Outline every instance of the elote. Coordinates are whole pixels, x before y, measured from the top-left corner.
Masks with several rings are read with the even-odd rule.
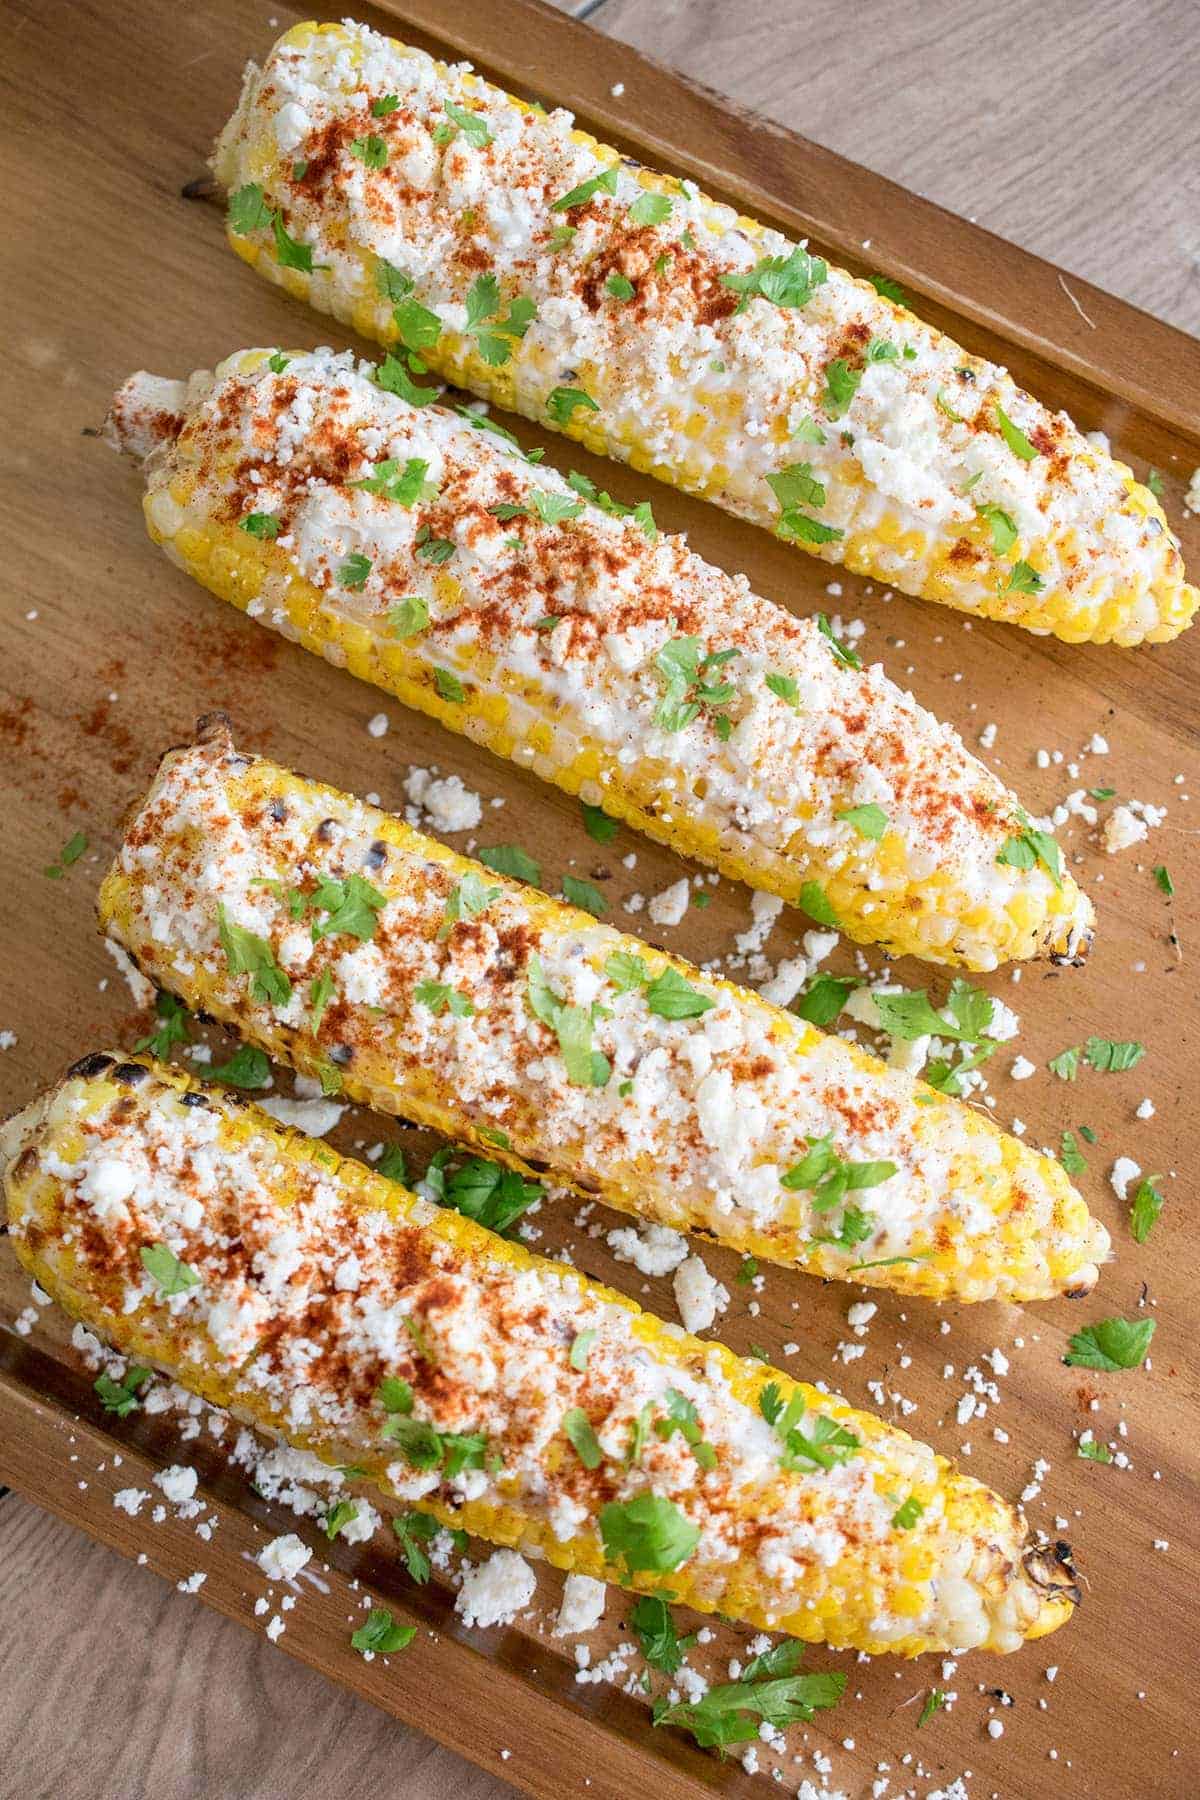
[[[232,248],[273,282],[395,350],[385,377],[399,391],[423,396],[410,371],[427,369],[776,532],[819,557],[922,597],[1075,642],[1165,642],[1187,627],[1198,601],[1156,496],[1070,422],[1023,393],[1005,370],[965,351],[878,288],[680,181],[645,170],[574,127],[571,116],[517,101],[472,73],[351,23],[296,25],[279,39],[261,72],[250,65],[237,109],[217,144],[213,167],[228,192]]]
[[[863,670],[822,619],[799,621],[691,553],[682,538],[661,538],[644,507],[629,516],[582,480],[527,463],[518,446],[437,405],[415,407],[377,385],[348,353],[288,354],[246,351],[184,383],[136,374],[115,397],[109,423],[115,443],[144,457],[150,535],[203,584],[269,625],[489,747],[665,841],[889,950],[979,969],[1041,954],[1078,961],[1091,941],[1092,912],[1050,836],[1035,829],[1011,792],[878,667]]]
[[[989,1119],[757,997],[468,860],[374,807],[236,751],[221,716],[204,723],[198,744],[167,754],[100,889],[100,924],[151,980],[335,1091],[428,1125],[532,1174],[535,1170],[657,1224],[707,1232],[739,1251],[810,1271],[937,1298],[1026,1300],[1090,1290],[1109,1242],[1058,1164],[1001,1133]]]
[[[159,1066],[93,1054],[0,1131],[0,1164],[11,1242],[40,1286],[120,1351],[157,1365],[202,1395],[336,1465],[352,1465],[397,1501],[418,1502],[446,1525],[532,1551],[557,1565],[805,1639],[874,1653],[1016,1648],[1066,1621],[1078,1596],[1066,1547],[1034,1547],[1019,1511],[902,1432],[772,1368],[672,1330],[627,1299],[427,1201],[237,1100]]]

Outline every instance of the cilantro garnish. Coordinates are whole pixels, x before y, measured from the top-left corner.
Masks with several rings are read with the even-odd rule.
[[[446,901],[442,921],[437,934],[438,941],[443,941],[449,937],[456,923],[469,922],[479,917],[502,892],[501,888],[487,885],[479,875],[470,870],[452,890]]]
[[[474,1016],[474,1006],[468,996],[445,984],[426,979],[417,984],[413,991],[414,1002],[426,1007],[437,1017],[448,1010],[455,1017],[463,1018]]]
[[[692,1556],[699,1540],[699,1530],[674,1502],[646,1491],[623,1503],[611,1502],[600,1509],[599,1522],[606,1557],[611,1564],[623,1564],[630,1575],[643,1571],[666,1572],[676,1570]]]
[[[486,148],[493,140],[485,119],[481,115],[459,107],[448,99],[443,102],[443,109],[448,120],[461,131],[469,143],[476,148]]]
[[[372,475],[349,483],[350,488],[362,490],[409,509],[419,502],[436,499],[438,492],[437,484],[428,479],[428,461],[422,458],[408,458],[402,470],[397,459],[388,458],[375,465]]]
[[[864,838],[874,841],[882,839],[888,829],[889,821],[888,816],[880,806],[874,803],[869,803],[844,809],[837,814],[838,819],[851,824],[857,833]]]
[[[174,1045],[191,1041],[188,1026],[190,1017],[187,1008],[172,994],[160,989],[155,1000],[155,1012],[161,1022],[153,1032],[134,1045],[134,1055],[146,1050],[159,1059],[167,1059]]]
[[[759,1739],[761,1721],[779,1730],[812,1719],[817,1711],[834,1707],[843,1695],[847,1677],[838,1671],[804,1675],[797,1673],[805,1648],[797,1639],[786,1639],[763,1656],[753,1659],[738,1681],[710,1688],[700,1701],[671,1704],[665,1697],[656,1701],[653,1711],[654,1725],[676,1725],[688,1731],[702,1748],[718,1748]]]
[[[250,974],[250,998],[267,1004],[283,1008],[289,1003],[292,993],[291,981],[276,962],[269,942],[230,919],[223,903],[218,903],[218,937],[232,975]]]
[[[1062,857],[1060,848],[1052,836],[1023,821],[1023,830],[1008,836],[996,857],[996,863],[1024,871],[1031,870],[1040,862],[1058,888],[1062,887]]]
[[[207,1071],[207,1079],[241,1089],[255,1089],[265,1087],[270,1079],[270,1065],[264,1052],[256,1046],[243,1043],[228,1061],[210,1067]]]
[[[587,833],[593,840],[601,844],[607,844],[613,840],[619,828],[619,822],[605,813],[600,807],[581,801],[584,826]]]
[[[844,358],[836,358],[828,364],[825,371],[826,380],[822,395],[822,403],[830,418],[839,418],[844,415],[853,401],[861,381],[863,371],[851,368]]]
[[[565,897],[571,904],[599,918],[608,910],[608,901],[604,894],[590,882],[565,873],[562,879],[562,890]]]
[[[669,640],[655,655],[655,667],[665,683],[662,697],[654,714],[653,722],[668,732],[683,730],[704,712],[722,740],[731,734],[732,724],[724,710],[737,693],[734,685],[726,680],[709,678],[740,653],[732,649],[704,654],[702,639],[696,635]]]
[[[428,602],[420,595],[410,595],[401,599],[388,613],[388,626],[393,635],[401,639],[409,639],[426,630],[430,622],[430,612]]]
[[[1156,1325],[1153,1319],[1128,1320],[1120,1317],[1113,1317],[1084,1328],[1069,1339],[1069,1351],[1064,1360],[1067,1365],[1085,1367],[1104,1372],[1115,1372],[1139,1367],[1147,1355]]]
[[[439,1520],[429,1513],[417,1510],[402,1516],[394,1516],[392,1521],[393,1531],[404,1554],[406,1566],[412,1579],[422,1586],[429,1581],[431,1573],[430,1559],[421,1545],[433,1540],[442,1528]]]
[[[465,705],[466,693],[464,686],[459,677],[449,670],[439,666],[434,668],[433,672],[435,689],[439,697],[451,704]]]
[[[572,1407],[563,1415],[562,1428],[584,1467],[590,1470],[596,1469],[603,1459],[603,1452],[587,1414],[580,1407]]]
[[[535,954],[529,958],[526,995],[527,1003],[534,1016],[556,1033],[569,1081],[574,1085],[604,1087],[612,1075],[608,1057],[592,1048],[593,1008],[565,1003],[549,986],[540,957]]]
[[[575,207],[584,205],[600,192],[615,197],[618,181],[618,167],[614,165],[581,183],[553,202],[551,206],[551,211],[568,211]]]
[[[997,401],[995,411],[1001,435],[1008,446],[1022,461],[1033,461],[1039,453],[1026,435],[1008,416]]]
[[[806,306],[813,292],[827,280],[828,267],[824,260],[798,246],[786,257],[767,257],[762,259],[747,273],[721,275],[721,284],[740,294],[742,308],[755,296],[781,307],[792,309]]]
[[[919,1716],[917,1720],[917,1729],[923,1727],[934,1715],[946,1705],[946,1693],[939,1688],[934,1687],[929,1692],[924,1702]]]
[[[313,923],[311,930],[314,944],[327,936],[351,935],[365,942],[373,938],[377,925],[376,915],[386,904],[386,897],[356,872],[341,880],[323,877],[308,901],[311,907],[327,916]]]
[[[274,514],[259,512],[252,512],[239,521],[238,529],[260,540],[274,540],[279,534],[281,526],[279,518]]]
[[[861,662],[856,652],[840,640],[834,632],[828,616],[823,613],[818,613],[815,618],[818,629],[827,640],[837,661],[855,670],[861,670]]]
[[[566,429],[575,410],[600,411],[598,403],[582,389],[565,386],[554,387],[546,402],[548,416],[562,428]]]
[[[186,1292],[200,1284],[200,1277],[192,1268],[173,1253],[165,1243],[141,1246],[139,1253],[141,1264],[157,1285],[163,1298],[169,1298]]]
[[[671,215],[674,203],[671,197],[660,193],[642,192],[630,206],[628,216],[633,224],[643,226],[655,226],[665,223]]]
[[[396,1625],[388,1608],[372,1608],[369,1613],[365,1624],[356,1630],[350,1637],[351,1646],[362,1653],[383,1655],[395,1653],[407,1647],[416,1635],[416,1627],[411,1625]]]
[[[837,1018],[850,994],[858,984],[855,980],[822,973],[816,977],[794,1008],[799,1017],[819,1027],[827,1025]]]
[[[694,1634],[680,1639],[666,1602],[661,1596],[644,1594],[637,1601],[630,1615],[630,1622],[643,1655],[651,1666],[668,1675],[674,1674],[683,1664],[684,1654],[697,1640]]]
[[[541,872],[538,863],[516,845],[503,844],[481,849],[476,852],[477,859],[493,871],[536,886],[541,886]]]
[[[348,147],[350,154],[363,162],[367,170],[376,171],[384,169],[388,162],[388,145],[386,139],[376,134],[369,134],[351,141]]]
[[[139,1365],[130,1365],[119,1382],[103,1371],[94,1382],[94,1389],[106,1411],[122,1419],[139,1408],[139,1391],[152,1376],[152,1369]]]
[[[841,930],[841,923],[821,883],[814,880],[803,883],[800,890],[797,903],[804,912],[817,923],[830,929]]]
[[[1158,1219],[1165,1201],[1156,1184],[1162,1177],[1152,1174],[1140,1181],[1130,1208],[1130,1227],[1136,1242],[1145,1243]]]

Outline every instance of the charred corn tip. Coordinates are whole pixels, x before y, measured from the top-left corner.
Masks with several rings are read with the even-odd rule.
[[[677,1229],[703,1231],[747,1255],[930,1298],[1035,1299],[1091,1287],[1110,1242],[1059,1165],[1000,1132],[989,1119],[762,1000],[451,851],[390,815],[236,750],[222,717],[208,722],[202,744],[167,755],[100,890],[100,923],[151,979],[196,1010],[227,1021],[269,1053],[381,1110],[412,1118],[531,1174],[536,1168],[619,1209]],[[835,1158],[873,1166],[871,1184],[832,1212],[793,1175],[815,1140],[836,1147]],[[373,910],[349,932],[317,926],[320,900],[350,881],[367,882]]]
[[[1028,820],[1015,794],[877,666],[861,670],[816,619],[800,622],[638,518],[613,513],[490,434],[437,406],[413,407],[374,384],[345,354],[254,351],[177,384],[138,374],[116,396],[110,422],[115,441],[145,458],[147,526],[153,539],[209,589],[269,627],[652,836],[786,901],[833,917],[850,937],[941,963],[988,970],[1011,958],[1079,962],[1091,940],[1093,910],[1068,870],[1010,853]],[[398,470],[424,466],[423,488],[396,499],[368,492],[381,442]],[[704,707],[667,683],[689,655],[715,659]]]
[[[1063,1556],[1047,1561],[1029,1545],[1020,1513],[902,1432],[786,1375],[665,1326],[627,1299],[425,1200],[229,1094],[142,1059],[89,1055],[0,1132],[0,1185],[16,1254],[49,1294],[119,1351],[150,1362],[207,1399],[335,1465],[356,1464],[392,1500],[421,1503],[445,1524],[543,1556],[552,1563],[816,1642],[903,1655],[979,1646],[1007,1652],[1064,1621]],[[605,1510],[652,1495],[680,1544],[666,1561],[632,1573],[598,1525]],[[762,1399],[768,1388],[813,1442],[832,1432],[830,1462],[788,1465]],[[684,1437],[647,1428],[682,1400],[692,1407],[710,1457],[702,1463]],[[576,1457],[562,1432],[572,1408],[591,1421],[600,1459]],[[399,1397],[391,1413],[379,1398],[388,1380]],[[587,1332],[583,1367],[567,1352]],[[914,1503],[897,1524],[898,1496]]]
[[[1157,499],[1070,422],[1018,389],[1006,371],[973,356],[862,281],[675,179],[629,165],[558,112],[543,116],[461,67],[452,68],[359,25],[298,25],[280,38],[262,71],[250,67],[237,109],[217,144],[213,168],[232,196],[230,243],[265,278],[388,346],[419,330],[421,358],[435,373],[767,528],[831,563],[977,616],[1006,620],[1072,642],[1167,642],[1188,625],[1199,600]],[[399,101],[383,119],[366,109],[386,94]],[[471,292],[481,266],[497,288]]]

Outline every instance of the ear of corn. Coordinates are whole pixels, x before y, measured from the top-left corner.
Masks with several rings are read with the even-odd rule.
[[[250,68],[239,106],[218,143],[213,166],[230,193],[232,247],[272,282],[461,385],[792,539],[825,560],[934,601],[1078,642],[1167,641],[1188,625],[1198,600],[1155,496],[1073,426],[1019,390],[1005,371],[969,354],[873,288],[680,182],[628,165],[557,112],[546,116],[481,80],[357,25],[300,24],[281,37],[262,71]]]
[[[531,1165],[620,1209],[675,1228],[706,1231],[745,1254],[929,1297],[1030,1299],[1091,1288],[1109,1242],[1058,1164],[1001,1133],[989,1119],[774,1006],[462,857],[375,808],[236,751],[220,718],[194,747],[167,755],[100,890],[101,924],[151,978],[194,1009],[227,1021],[269,1053],[361,1101],[420,1121],[528,1171]]]
[[[184,385],[135,375],[115,398],[110,424],[117,443],[146,457],[146,516],[152,536],[206,586],[269,625],[478,741],[661,839],[789,902],[823,906],[852,937],[903,953],[984,970],[1012,957],[1079,958],[1090,942],[1092,909],[1061,862],[1012,857],[1029,821],[1006,787],[877,667],[864,671],[819,621],[798,621],[690,553],[682,539],[661,539],[647,515],[621,518],[586,500],[555,472],[528,464],[517,449],[438,407],[414,407],[374,385],[344,354],[280,355],[246,351]]]
[[[1030,1547],[1020,1513],[905,1434],[777,1371],[671,1330],[629,1301],[427,1202],[255,1110],[159,1066],[93,1055],[0,1131],[0,1170],[12,1243],[26,1268],[68,1311],[122,1352],[152,1362],[203,1395],[336,1465],[354,1464],[393,1499],[419,1502],[445,1524],[530,1551],[555,1564],[817,1642],[903,1655],[980,1646],[1007,1652],[1069,1618],[1075,1593],[1068,1559]],[[630,1505],[652,1507],[663,1532],[656,1554],[641,1558],[617,1529]],[[669,1422],[690,1419],[690,1438]]]

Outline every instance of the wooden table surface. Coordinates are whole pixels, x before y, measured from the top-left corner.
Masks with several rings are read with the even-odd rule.
[[[955,0],[900,6],[888,0],[742,0],[610,0],[568,8],[696,78],[974,219],[1192,332],[1200,330],[1200,118],[1194,6],[1187,0],[997,0],[987,9]],[[21,1623],[0,1636],[0,1787],[6,1795],[74,1800],[283,1799],[317,1790],[348,1800],[385,1795],[487,1799],[512,1791],[248,1634],[12,1494],[0,1501],[0,1615]],[[7,86],[31,85],[22,63],[25,17],[18,7],[9,27]],[[142,6],[110,8],[109,26],[138,58]],[[271,8],[246,0],[248,31],[265,42]],[[147,91],[169,93],[172,72],[145,67]],[[43,154],[54,156],[55,121],[46,117]],[[86,282],[87,269],[61,269],[63,281]],[[34,339],[41,321],[25,317],[17,329]],[[1063,1795],[1085,1794],[1064,1777]]]

